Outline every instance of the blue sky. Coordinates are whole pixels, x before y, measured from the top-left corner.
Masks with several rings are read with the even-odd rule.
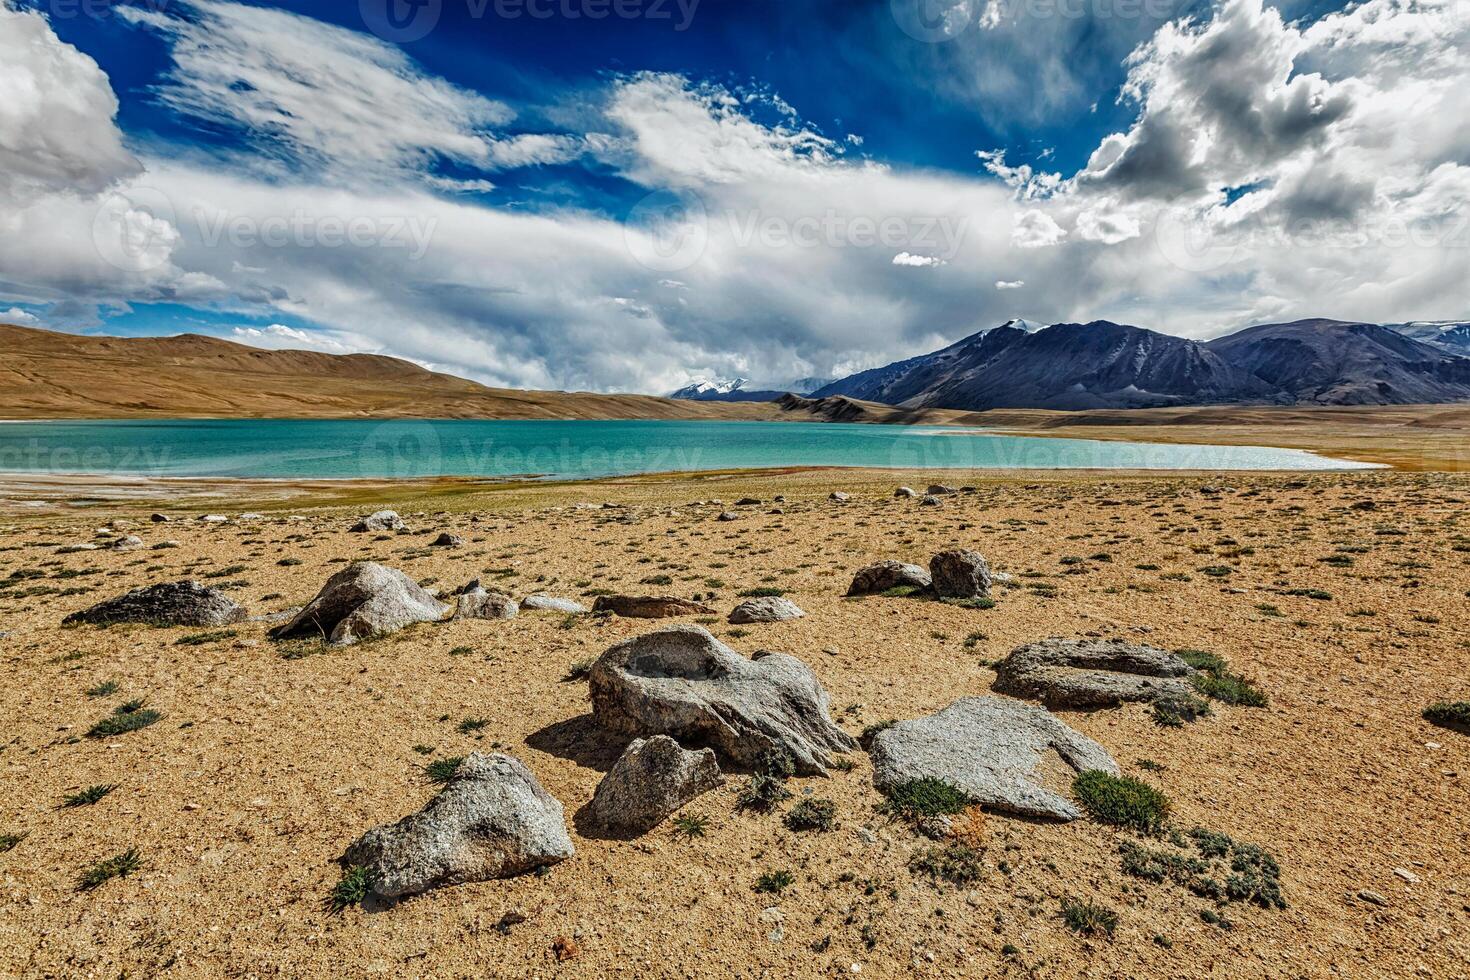
[[[1454,227],[1470,194],[1470,140],[1452,120],[1465,118],[1470,12],[1451,0],[1342,2],[1234,0],[388,0],[232,3],[221,0],[147,0],[112,4],[0,0],[0,91],[21,107],[0,142],[0,217],[26,249],[0,247],[0,319],[115,335],[199,331],[263,345],[382,351],[504,386],[664,391],[699,375],[745,375],[768,381],[848,372],[932,348],[1016,314],[1047,322],[1109,318],[1203,338],[1255,322],[1312,315],[1379,320],[1465,318],[1466,236]]]

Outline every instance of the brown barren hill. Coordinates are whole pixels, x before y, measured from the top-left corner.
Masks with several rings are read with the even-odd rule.
[[[363,354],[338,355],[298,350],[264,350],[198,334],[155,339],[84,336],[0,324],[0,418],[252,417],[305,418],[394,417],[518,419],[770,419],[781,415],[773,404],[688,402],[647,396],[494,389],[391,357]]]

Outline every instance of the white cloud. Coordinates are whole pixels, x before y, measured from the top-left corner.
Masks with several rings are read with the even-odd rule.
[[[6,311],[0,311],[0,323],[24,326],[33,326],[40,323],[40,319],[33,314],[18,307],[13,307]]]
[[[122,135],[113,121],[119,108],[107,78],[92,59],[59,40],[44,17],[36,12],[13,8],[7,0],[0,0],[0,232],[7,232],[5,212],[54,193],[94,194],[140,171],[139,163],[123,146]]]
[[[931,268],[945,264],[944,260],[937,257],[918,255],[904,251],[894,256],[892,260],[892,265],[922,268]]]
[[[356,343],[344,343],[333,335],[322,331],[306,331],[280,324],[271,324],[264,328],[248,327],[236,327],[232,329],[231,339],[252,346],[270,349],[305,349],[337,354],[364,351],[361,340]]]
[[[1045,248],[1060,244],[1067,237],[1067,232],[1048,214],[1040,210],[1033,209],[1022,214],[1016,219],[1012,233],[1012,243],[1019,248],[1028,249]]]
[[[1140,223],[1134,216],[1122,211],[1113,211],[1106,208],[1098,208],[1085,211],[1078,215],[1075,229],[1077,238],[1081,240],[1113,245],[1138,237],[1141,233]]]
[[[1013,290],[1023,288],[1026,282],[1017,280],[1015,281],[998,280],[995,284],[996,290]]]
[[[178,0],[165,11],[126,6],[117,8],[122,17],[156,30],[169,40],[174,64],[157,97],[175,111],[210,124],[237,128],[265,154],[330,172],[347,167],[352,174],[430,172],[442,161],[488,171],[567,161],[583,151],[578,140],[558,135],[496,133],[516,116],[511,107],[423,72],[402,50],[376,38],[279,9],[214,0]],[[485,189],[471,184],[458,189]]]

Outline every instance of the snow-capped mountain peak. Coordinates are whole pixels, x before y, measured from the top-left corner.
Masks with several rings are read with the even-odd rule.
[[[686,386],[672,393],[670,397],[686,399],[728,394],[742,390],[749,382],[746,378],[723,379],[709,379],[701,377],[697,377]]]

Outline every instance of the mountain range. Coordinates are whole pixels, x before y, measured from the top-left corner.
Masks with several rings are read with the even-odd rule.
[[[852,375],[812,392],[813,399],[838,396],[910,408],[935,408],[977,411],[998,408],[1031,408],[1061,410],[1122,409],[1221,404],[1296,405],[1377,405],[1443,403],[1470,400],[1470,357],[1455,352],[1457,339],[1470,331],[1464,323],[1384,325],[1313,319],[1252,327],[1206,343],[1103,320],[1040,327],[1017,319],[977,332],[941,350]],[[1432,340],[1414,339],[1411,329]]]
[[[756,383],[744,378],[724,379],[708,379],[700,377],[672,393],[667,397],[678,400],[717,402],[767,402],[776,400],[785,394],[807,395],[833,382],[831,378],[806,377],[786,382]]]

